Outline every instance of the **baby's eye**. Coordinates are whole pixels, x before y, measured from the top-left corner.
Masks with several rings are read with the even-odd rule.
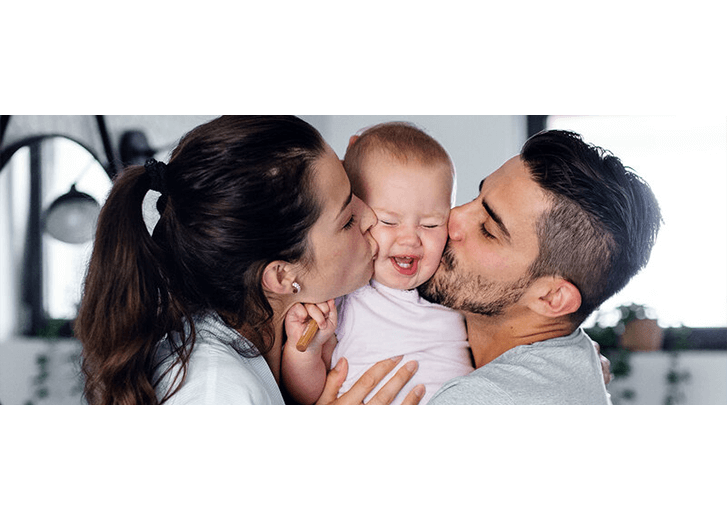
[[[393,226],[397,224],[395,222],[387,221],[380,219],[379,218],[379,222],[383,224],[389,226]]]
[[[425,224],[421,226],[427,229],[434,229],[440,227],[440,224]]]

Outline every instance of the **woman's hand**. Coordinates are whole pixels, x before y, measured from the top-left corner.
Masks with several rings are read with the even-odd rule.
[[[593,343],[599,356],[603,375],[604,381],[607,386],[613,379],[613,375],[611,371],[611,366],[610,361],[606,357],[601,354],[600,349],[600,345],[594,341]]]
[[[337,398],[337,394],[347,375],[348,367],[346,359],[342,358],[335,367],[328,375],[322,395],[316,404],[364,404],[364,399],[378,384],[401,360],[402,356],[391,359],[380,361],[364,373],[352,387],[349,391]],[[417,371],[418,365],[416,361],[409,361],[365,404],[390,404],[403,387]],[[425,386],[417,385],[406,397],[401,404],[414,405],[419,403],[425,392]]]

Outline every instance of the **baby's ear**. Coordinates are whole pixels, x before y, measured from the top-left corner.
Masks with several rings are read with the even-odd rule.
[[[354,135],[349,138],[349,141],[347,149],[347,150],[357,141],[360,136],[358,135]]]

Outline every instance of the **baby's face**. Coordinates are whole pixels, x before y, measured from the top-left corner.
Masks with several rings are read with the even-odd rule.
[[[447,164],[422,165],[415,161],[402,163],[387,154],[376,152],[364,161],[361,186],[361,198],[375,211],[377,222],[370,232],[379,244],[379,251],[374,267],[374,280],[392,288],[406,290],[415,288],[429,279],[437,269],[448,237],[447,225],[450,208],[453,185],[452,172]]]

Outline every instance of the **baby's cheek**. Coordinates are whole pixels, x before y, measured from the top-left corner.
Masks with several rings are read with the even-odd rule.
[[[447,242],[448,238],[448,234],[447,227],[445,226],[442,228],[437,228],[433,234],[431,242],[431,254],[440,258],[443,252]]]
[[[389,256],[389,251],[394,240],[392,231],[379,224],[370,229],[371,235],[378,245],[379,249],[378,257],[380,258]]]
[[[425,243],[425,252],[419,270],[419,275],[422,283],[432,277],[439,266],[444,248],[446,244],[446,238],[443,240],[433,236]]]

